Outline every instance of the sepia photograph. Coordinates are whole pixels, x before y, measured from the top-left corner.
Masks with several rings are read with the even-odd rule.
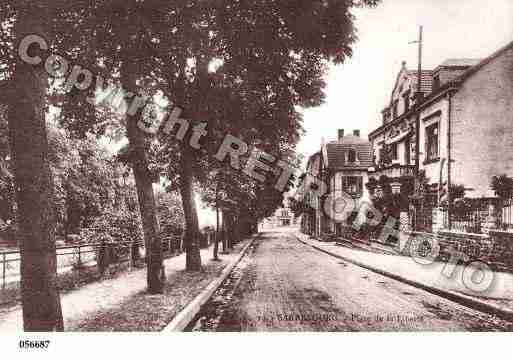
[[[313,333],[337,334],[330,339],[351,341],[349,333],[365,333],[360,346],[384,331],[387,339],[423,331],[417,345],[436,342],[438,334],[513,332],[513,1],[503,0],[0,0],[0,342],[18,352],[47,352],[76,342],[95,344],[124,332],[134,346],[152,339],[172,346],[182,338],[191,346],[223,346],[217,333],[228,333],[240,345],[266,349],[252,333],[268,333],[262,342],[279,343],[278,333],[288,333],[283,343],[315,344]]]

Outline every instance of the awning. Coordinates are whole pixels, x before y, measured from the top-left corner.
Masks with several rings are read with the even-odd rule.
[[[411,131],[408,131],[403,133],[389,139],[386,139],[385,143],[388,145],[401,141],[410,135],[411,135]]]

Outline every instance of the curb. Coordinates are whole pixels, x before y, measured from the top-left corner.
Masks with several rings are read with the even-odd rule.
[[[471,297],[453,292],[443,290],[411,280],[393,273],[365,264],[329,251],[313,244],[309,243],[295,235],[294,236],[298,241],[315,249],[331,256],[345,261],[373,272],[426,291],[454,302],[461,305],[495,316],[501,319],[513,322],[513,311],[495,306],[480,300],[472,298]]]
[[[190,302],[188,303],[186,307],[179,312],[174,318],[161,332],[183,332],[199,312],[201,308],[210,298],[225,280],[234,268],[240,261],[250,247],[259,236],[257,233],[241,251],[234,260],[225,267],[219,277],[215,279],[198,295]]]

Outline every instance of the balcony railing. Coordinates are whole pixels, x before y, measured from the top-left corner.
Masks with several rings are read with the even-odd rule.
[[[410,177],[414,176],[415,166],[413,165],[408,165],[392,164],[385,167],[375,167],[374,177],[378,178],[383,175],[384,175],[390,178],[394,178],[406,176]]]

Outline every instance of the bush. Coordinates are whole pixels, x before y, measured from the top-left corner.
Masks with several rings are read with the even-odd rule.
[[[111,209],[104,212],[102,216],[96,218],[90,227],[81,229],[80,238],[82,242],[91,243],[99,243],[104,242],[108,243],[131,242],[142,242],[143,239],[142,224],[138,214],[124,209],[121,210]]]
[[[97,261],[101,274],[112,263],[117,263],[120,259],[129,255],[129,247],[122,243],[133,242],[143,243],[143,239],[142,224],[138,214],[122,208],[123,209],[110,209],[104,212],[101,216],[96,218],[90,227],[83,228],[80,234],[81,242],[101,244],[97,248]]]

